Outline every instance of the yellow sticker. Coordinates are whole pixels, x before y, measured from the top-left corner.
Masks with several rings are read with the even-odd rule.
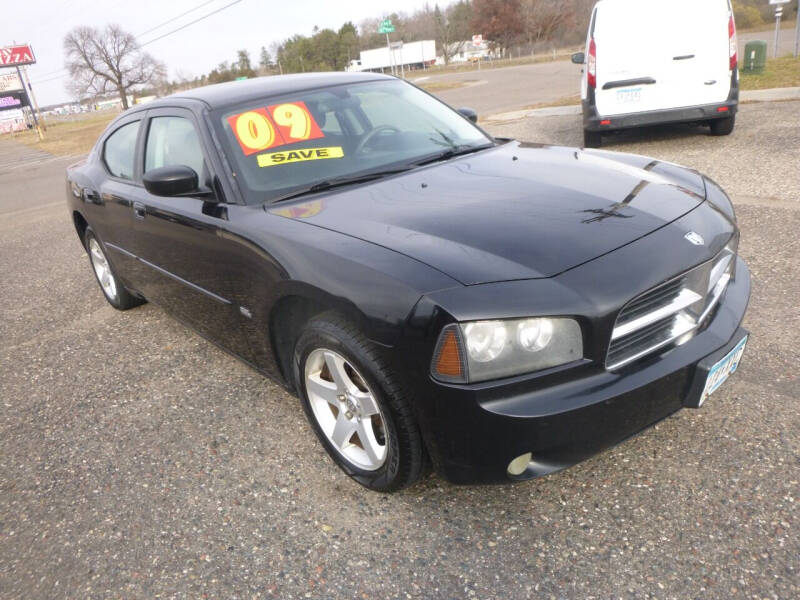
[[[310,148],[294,150],[288,150],[258,155],[257,159],[259,167],[267,167],[290,163],[314,160],[338,158],[342,158],[344,155],[342,147],[323,147],[319,148]]]

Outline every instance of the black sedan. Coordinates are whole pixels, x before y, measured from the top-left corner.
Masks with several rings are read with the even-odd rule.
[[[737,254],[739,236],[732,204],[719,185],[692,170],[639,156],[494,139],[474,124],[474,112],[453,110],[407,82],[376,74],[311,74],[240,81],[192,90],[123,112],[104,132],[85,161],[67,169],[69,212],[106,299],[120,311],[150,300],[298,396],[319,439],[335,462],[356,481],[375,490],[394,491],[412,483],[431,467],[452,482],[496,482],[532,478],[567,467],[642,430],[683,407],[699,407],[738,367],[748,335],[740,326],[750,295],[749,271]]]

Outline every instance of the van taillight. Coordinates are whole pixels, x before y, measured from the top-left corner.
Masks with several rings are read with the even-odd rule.
[[[735,24],[733,15],[731,15],[729,19],[728,29],[729,31],[729,69],[732,70],[736,69],[738,63],[737,52],[737,44]]]
[[[592,38],[589,45],[589,52],[587,64],[587,83],[592,88],[596,88],[596,57],[597,53],[595,40]]]

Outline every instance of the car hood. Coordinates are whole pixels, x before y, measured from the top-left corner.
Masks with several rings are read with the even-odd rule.
[[[269,207],[269,212],[349,235],[397,251],[422,262],[467,285],[512,280],[551,277],[628,244],[668,224],[696,208],[705,198],[705,182],[700,174],[675,165],[635,155],[522,143],[513,141],[485,151],[425,167],[394,177],[301,201]]]

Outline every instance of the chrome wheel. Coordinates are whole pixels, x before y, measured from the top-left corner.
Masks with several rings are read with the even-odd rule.
[[[90,237],[89,242],[89,251],[90,259],[98,280],[106,296],[111,300],[115,300],[117,295],[117,288],[116,281],[109,264],[98,241],[94,237]]]
[[[307,395],[315,418],[324,435],[342,457],[360,469],[371,471],[379,469],[386,461],[388,448],[385,420],[375,397],[355,367],[337,352],[323,348],[317,348],[311,352],[306,361],[304,377]]]

